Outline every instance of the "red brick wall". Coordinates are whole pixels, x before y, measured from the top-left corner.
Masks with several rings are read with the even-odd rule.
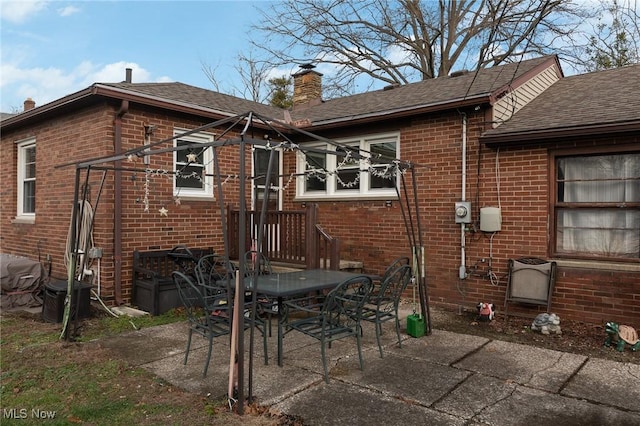
[[[637,273],[591,269],[560,268],[553,301],[553,308],[559,311],[568,311],[586,322],[601,323],[608,321],[614,321],[630,325],[637,329],[640,327],[640,275]]]
[[[504,299],[508,258],[527,256],[548,257],[548,152],[553,146],[505,149],[498,151],[479,146],[478,138],[484,127],[484,113],[468,111],[466,199],[472,203],[473,221],[478,221],[480,207],[501,205],[502,211],[502,229],[490,241],[488,233],[467,232],[465,236],[466,267],[479,266],[466,280],[457,279],[461,262],[461,232],[454,220],[454,203],[461,198],[462,116],[457,112],[443,113],[406,123],[401,130],[401,158],[415,164],[419,218],[423,230],[428,290],[431,302],[456,309],[460,306],[471,309],[480,301],[494,302],[501,310]],[[2,252],[18,254],[37,259],[39,242],[41,256],[52,255],[54,276],[66,276],[63,259],[73,196],[74,167],[56,168],[60,164],[112,154],[116,106],[104,104],[61,119],[51,119],[24,132],[2,133],[2,202],[0,207]],[[181,199],[180,206],[173,203],[171,178],[157,176],[150,178],[149,212],[144,212],[144,172],[122,172],[122,296],[127,303],[131,294],[131,264],[133,251],[171,247],[180,244],[223,251],[218,200]],[[319,201],[319,222],[332,235],[341,238],[343,259],[363,261],[366,272],[380,273],[395,257],[411,255],[399,200],[393,200],[390,207],[381,199],[373,201]],[[640,328],[640,272],[605,271],[560,266],[551,309],[562,317],[599,323],[612,319]],[[12,223],[16,211],[15,142],[33,135],[37,136],[37,218],[35,224]],[[157,125],[150,142],[172,137],[174,127],[194,128],[208,122],[141,109],[133,105],[122,120],[122,141],[124,150],[144,145],[144,124]],[[94,232],[95,245],[104,249],[100,270],[102,296],[111,304],[114,296],[113,197],[114,177],[110,171],[97,213]],[[238,147],[225,147],[219,152],[223,175],[238,173]],[[238,205],[239,180],[232,179],[224,185],[225,204]],[[172,153],[152,156],[150,168],[172,170]],[[295,184],[290,184],[285,191],[284,208],[300,208],[295,199]],[[510,312],[533,317],[543,308],[510,306]],[[635,138],[625,140],[580,140],[581,146],[639,141]],[[94,169],[90,180],[92,201],[97,193],[102,173]],[[284,161],[285,176],[295,171],[295,155],[287,155]],[[415,214],[413,189],[409,187],[410,211]],[[123,167],[143,167],[141,158],[131,165],[123,160]],[[167,217],[161,216],[157,210],[163,206],[169,210]],[[491,262],[493,280],[488,279],[489,258]],[[410,185],[413,177],[409,171],[404,180]],[[496,158],[501,172],[496,175]],[[246,166],[250,171],[251,162],[248,156]]]
[[[104,104],[61,119],[51,119],[26,131],[2,134],[2,158],[4,165],[0,176],[3,184],[1,214],[2,252],[38,259],[38,243],[42,261],[48,253],[52,259],[52,276],[66,277],[66,269],[63,261],[73,202],[75,175],[75,167],[56,168],[62,164],[113,155],[114,122],[117,106]],[[175,204],[172,193],[172,179],[165,176],[150,176],[149,211],[144,212],[144,171],[122,171],[122,238],[121,287],[124,302],[130,302],[132,257],[134,250],[165,249],[181,244],[191,247],[213,248],[218,252],[224,252],[218,200],[196,200],[183,197],[179,205]],[[94,246],[104,249],[100,263],[100,292],[106,303],[113,303],[115,297],[114,272],[114,172],[109,170],[96,211],[94,227]],[[14,223],[16,211],[16,169],[17,153],[14,142],[36,135],[37,165],[36,224]],[[195,121],[179,116],[169,117],[156,111],[148,111],[132,106],[122,120],[122,149],[127,150],[144,145],[144,125],[148,124],[157,125],[150,141],[154,142],[173,137],[173,127],[193,129],[211,121]],[[238,173],[238,149],[234,145],[220,150],[220,160],[223,175]],[[225,204],[237,205],[239,188],[238,178],[233,178],[224,187]],[[172,170],[172,153],[153,155],[149,167],[153,169]],[[90,201],[94,206],[103,171],[93,169],[90,174]],[[121,161],[122,168],[145,168],[141,158],[133,162]],[[161,216],[157,209],[164,206],[169,211],[167,217]],[[91,268],[98,272],[98,262],[94,261]],[[83,169],[80,181],[84,182],[86,174]],[[170,142],[153,149],[170,146]],[[247,162],[248,171],[251,165],[249,155]],[[114,163],[104,163],[108,168]]]
[[[224,249],[217,189],[214,188],[215,199],[197,199],[180,196],[178,204],[174,201],[171,176],[151,174],[149,178],[149,212],[144,211],[145,184],[146,174],[141,172],[123,172],[122,186],[123,190],[122,205],[122,287],[124,300],[129,301],[131,296],[131,275],[133,250],[169,249],[177,245],[201,248],[213,248],[215,252],[223,253]],[[174,129],[195,129],[211,121],[196,121],[180,116],[167,116],[159,112],[143,110],[133,106],[123,118],[122,126],[123,140],[123,151],[144,145],[144,126],[148,124],[156,126],[148,142],[153,143],[172,138]],[[219,150],[222,176],[238,174],[238,147],[229,146]],[[153,170],[173,170],[173,153],[169,152],[150,156],[149,168]],[[239,183],[236,177],[223,185],[225,205],[238,203]],[[131,163],[125,160],[122,167],[145,168],[141,158]],[[165,143],[153,147],[154,150],[170,147],[174,143],[170,140]],[[163,216],[158,212],[162,206],[168,210],[167,216]],[[220,133],[220,129],[210,129],[210,133]],[[250,157],[248,157],[247,170],[251,169]]]
[[[508,259],[528,256],[548,258],[548,208],[549,150],[555,146],[504,149],[500,151],[479,146],[478,138],[484,127],[482,114],[468,111],[466,199],[472,203],[473,221],[479,224],[479,208],[501,206],[502,216],[502,230],[491,239],[489,233],[469,232],[465,234],[466,268],[477,267],[466,280],[458,279],[461,262],[461,230],[454,220],[454,203],[461,199],[462,117],[456,112],[439,114],[424,120],[415,120],[401,132],[401,158],[416,163],[417,191],[426,252],[427,285],[431,302],[454,309],[460,306],[472,310],[479,301],[493,302],[502,311],[506,289]],[[366,271],[380,273],[393,258],[410,253],[398,201],[386,208],[384,200],[367,202],[320,202],[319,221],[330,234],[342,239],[342,258],[362,260]],[[637,267],[631,272],[594,270],[587,264],[585,269],[559,266],[551,310],[562,317],[598,323],[613,320],[640,327],[640,272]],[[544,307],[510,304],[509,313],[532,317],[544,311]],[[596,145],[631,142],[635,140],[603,141],[580,140],[580,144]],[[496,174],[496,159],[499,166],[499,175]],[[406,180],[410,185],[411,177],[407,174]],[[409,189],[409,196],[413,201],[413,192]],[[411,289],[405,295],[411,297]]]
[[[107,154],[112,144],[112,116],[102,107],[94,107],[68,117],[51,119],[26,131],[3,133],[2,138],[2,205],[0,211],[2,242],[2,252],[24,256],[37,260],[39,255],[43,262],[48,254],[52,261],[52,276],[66,277],[66,270],[64,264],[64,255],[73,201],[74,167],[58,167],[67,163],[95,157]],[[16,172],[17,150],[14,142],[36,136],[36,180],[36,219],[34,224],[18,223],[14,220],[16,213]],[[93,191],[97,188],[99,183],[97,175],[93,175],[89,183]],[[104,238],[113,239],[102,235],[96,235],[99,241]]]

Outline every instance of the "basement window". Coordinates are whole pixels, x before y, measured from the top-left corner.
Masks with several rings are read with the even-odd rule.
[[[297,199],[325,198],[337,199],[396,197],[397,173],[394,166],[394,161],[398,159],[399,133],[388,134],[346,139],[338,141],[339,145],[325,144],[315,144],[305,145],[298,157],[297,172],[298,170]]]
[[[554,156],[554,197],[553,210],[555,238],[554,254],[559,257],[585,258],[592,259],[640,261],[640,152],[623,152],[621,153],[601,153],[589,155]]]
[[[174,167],[175,175],[173,185],[173,193],[175,197],[213,198],[213,181],[212,148],[199,146],[200,144],[214,141],[214,135],[205,133],[201,133],[191,134],[187,136],[179,136],[187,130],[175,129],[173,135],[178,137],[174,140],[174,147],[178,147],[183,149],[174,151]]]

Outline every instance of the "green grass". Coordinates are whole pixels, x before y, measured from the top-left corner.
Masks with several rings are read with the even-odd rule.
[[[131,317],[125,316],[115,317],[111,316],[97,319],[95,319],[93,324],[85,330],[81,330],[80,335],[74,340],[86,342],[108,336],[115,335],[144,328],[186,320],[186,317],[182,310],[171,310],[161,315],[157,316],[146,315],[138,317]]]
[[[96,341],[102,337],[186,319],[180,311],[172,311],[160,316],[145,316],[136,318],[112,317],[91,318],[82,322],[74,343],[60,340],[61,325],[46,323],[37,316],[20,313],[3,313],[0,317],[0,399],[2,403],[0,422],[3,426],[12,424],[27,425],[35,424],[62,425],[85,424],[97,425],[164,424],[211,424],[214,418],[219,418],[224,408],[223,402],[215,403],[173,387],[142,369],[128,366],[125,361],[111,358]]]

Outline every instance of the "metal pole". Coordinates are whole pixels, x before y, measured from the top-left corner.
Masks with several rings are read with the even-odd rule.
[[[69,339],[69,324],[71,309],[71,298],[73,287],[75,280],[76,258],[77,247],[76,238],[76,230],[78,217],[77,208],[79,187],[80,175],[80,169],[76,167],[76,174],[75,178],[73,206],[71,220],[71,226],[70,241],[72,241],[72,250],[67,268],[67,296],[63,316],[63,327],[61,337],[68,341]]]
[[[412,183],[414,194],[414,203],[416,215],[417,232],[419,241],[420,255],[420,260],[421,264],[420,269],[421,275],[419,278],[419,293],[422,312],[426,314],[426,334],[431,334],[432,329],[431,324],[431,319],[426,279],[426,269],[424,257],[425,255],[420,218],[419,199],[417,193],[417,184],[415,172],[415,168],[411,168],[412,178]]]
[[[243,248],[246,240],[246,213],[247,209],[246,202],[246,190],[245,186],[246,178],[245,162],[246,150],[246,146],[243,135],[239,147],[239,209],[240,213],[239,222],[239,243],[238,247]],[[237,347],[237,360],[238,366],[237,370],[238,396],[238,414],[242,415],[244,412],[244,404],[245,400],[244,393],[244,314],[238,315],[237,334],[238,338]],[[245,268],[244,261],[244,255],[239,256],[239,267],[236,291],[236,295],[241,297],[234,298],[239,301],[240,307],[237,302],[233,308],[234,312],[242,307],[244,299],[244,272]]]

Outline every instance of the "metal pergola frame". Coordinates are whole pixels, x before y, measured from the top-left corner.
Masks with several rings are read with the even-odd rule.
[[[214,175],[220,212],[225,254],[229,252],[229,242],[225,218],[224,198],[218,153],[218,149],[234,145],[239,147],[239,209],[241,213],[247,211],[246,185],[247,178],[246,165],[247,146],[257,146],[295,151],[323,153],[333,155],[348,155],[357,160],[365,159],[372,164],[387,165],[393,163],[393,177],[408,240],[413,256],[416,282],[418,286],[421,314],[425,318],[427,335],[431,333],[431,321],[427,290],[424,245],[415,170],[416,164],[397,159],[377,158],[364,151],[306,131],[280,121],[251,112],[222,119],[183,133],[118,154],[76,162],[70,162],[57,167],[75,166],[74,205],[71,220],[70,240],[72,244],[68,269],[67,299],[64,312],[62,338],[70,340],[70,308],[77,297],[74,290],[76,269],[84,270],[88,258],[79,254],[88,252],[88,247],[79,247],[78,227],[82,220],[82,212],[77,207],[80,201],[87,201],[89,176],[92,171],[102,171],[101,183],[96,198],[94,210],[96,211],[107,173],[111,171],[148,172],[149,168],[124,167],[113,165],[123,160],[145,157],[194,148],[209,148],[213,150]],[[244,381],[244,316],[241,309],[232,309],[237,333],[237,364],[238,400],[233,400],[232,387],[233,373],[231,367],[229,374],[229,402],[237,404],[237,412],[243,415],[245,402]],[[212,142],[187,144],[179,146],[172,146],[175,139],[226,125],[226,129]],[[253,351],[255,326],[250,328],[250,338],[248,389],[248,400],[253,399]],[[243,247],[246,237],[246,215],[239,214],[239,246]],[[271,149],[265,184],[265,188],[270,188],[276,149]],[[258,241],[262,241],[262,232],[265,224],[268,202],[263,202],[258,229]],[[337,151],[299,145],[314,142],[323,142],[343,149]],[[244,294],[246,286],[244,274],[237,274],[236,294]],[[257,130],[270,132],[274,137],[258,138],[248,135]],[[253,291],[251,321],[255,320],[256,292]],[[284,132],[303,136],[304,141],[297,142]],[[243,126],[238,136],[226,136],[239,126]],[[239,256],[239,271],[245,270],[244,256]],[[259,256],[263,251],[259,243],[256,248]],[[409,183],[405,177],[406,171],[412,175]],[[409,195],[408,186],[413,189],[413,197]],[[282,139],[275,144],[272,138]],[[270,191],[265,191],[265,197],[269,196]],[[80,181],[84,172],[84,184]],[[162,147],[170,142],[171,147]],[[396,180],[400,175],[400,186]],[[176,174],[174,170],[166,174]],[[92,230],[94,224],[92,220],[90,225]],[[75,318],[77,328],[78,314]],[[231,353],[232,360],[236,354]]]

